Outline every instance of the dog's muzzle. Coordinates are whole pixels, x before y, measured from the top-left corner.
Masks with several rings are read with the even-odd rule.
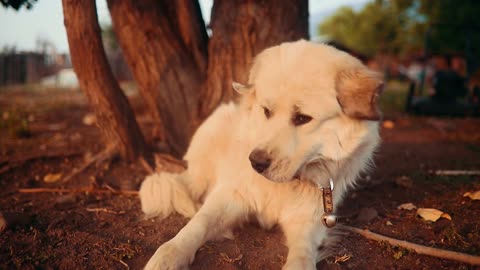
[[[271,159],[269,155],[266,151],[257,149],[255,149],[249,154],[249,159],[254,170],[261,174],[262,173],[271,165]]]

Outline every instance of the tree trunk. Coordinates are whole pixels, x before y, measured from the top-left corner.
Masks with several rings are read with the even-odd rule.
[[[248,72],[254,56],[266,48],[287,41],[293,41],[303,38],[308,38],[308,0],[287,0],[283,1],[273,0],[258,1],[254,0],[216,0],[213,6],[210,26],[213,33],[209,42],[208,53],[209,57],[207,80],[200,97],[200,107],[201,117],[207,117],[219,103],[230,100],[235,96],[230,82],[235,81],[246,84],[248,77]]]
[[[174,155],[178,157],[185,151],[193,131],[203,119],[209,115],[221,101],[230,101],[233,97],[231,81],[246,82],[250,65],[254,56],[265,48],[286,41],[291,41],[308,37],[308,0],[288,0],[284,1],[268,0],[261,1],[253,0],[215,0],[213,9],[211,24],[213,34],[209,42],[200,12],[198,1],[184,0],[166,0],[162,1],[148,0],[107,0],[115,31],[141,92],[158,127],[163,126],[167,142],[172,148]]]
[[[197,114],[198,93],[204,78],[204,72],[206,49],[206,36],[198,25],[201,17],[191,15],[199,11],[198,4],[193,4],[186,0],[180,1],[130,0],[107,0],[112,18],[114,29],[129,65],[138,84],[141,93],[152,115],[155,125],[163,128],[167,142],[176,157],[180,157],[185,151],[195,126],[194,121]],[[184,3],[181,10],[177,7],[180,2]]]
[[[199,2],[194,0],[171,0],[166,1],[169,9],[168,15],[170,16],[169,20],[175,24],[177,30],[180,35],[183,42],[188,50],[194,58],[200,73],[206,74],[207,64],[208,36],[206,30],[205,23],[203,19],[200,7]]]
[[[94,0],[63,0],[64,23],[66,28],[72,63],[79,80],[80,86],[87,96],[93,109],[94,109],[103,138],[106,145],[113,145],[123,158],[130,161],[134,161],[138,157],[146,152],[146,148],[142,134],[126,97],[121,90],[114,78],[107,61],[100,35],[100,28],[98,24],[95,2]]]

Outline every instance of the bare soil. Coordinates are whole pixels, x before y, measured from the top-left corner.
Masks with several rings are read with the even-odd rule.
[[[67,182],[62,181],[62,177],[81,166],[88,157],[102,150],[100,134],[94,125],[85,125],[82,120],[90,111],[80,91],[19,87],[0,90],[0,211],[8,222],[8,227],[0,235],[0,269],[141,269],[159,245],[173,237],[188,221],[177,214],[162,221],[143,219],[137,196],[108,193],[100,194],[93,192],[63,193],[20,193],[19,188],[79,188],[129,190],[136,190],[146,174],[139,164],[128,164],[116,159],[93,165]],[[430,171],[441,170],[480,170],[480,119],[452,119],[416,118],[393,114],[386,118],[393,121],[394,128],[382,129],[383,144],[376,157],[376,169],[364,176],[358,189],[350,192],[339,211],[342,223],[368,229],[380,234],[425,245],[476,255],[480,255],[480,202],[463,197],[464,192],[480,190],[480,176],[436,176]],[[198,251],[192,269],[280,269],[285,261],[287,250],[280,230],[263,231],[252,223],[235,231],[236,239],[219,242],[209,242]],[[370,240],[351,233],[344,233],[331,257],[318,264],[318,269],[480,269],[466,264],[419,255],[413,252]],[[414,211],[398,210],[397,205],[410,202],[419,207],[439,209],[451,215],[452,220],[442,219],[434,223],[422,220]],[[153,126],[143,110],[144,106],[134,93],[130,98],[140,124],[150,142]],[[62,173],[59,181],[46,184],[44,176]],[[161,147],[152,143],[154,149]]]

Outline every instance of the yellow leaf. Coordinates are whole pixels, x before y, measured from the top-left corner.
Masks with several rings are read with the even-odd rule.
[[[61,179],[62,173],[58,173],[56,174],[49,174],[45,175],[43,179],[44,181],[44,182],[48,183],[52,183],[56,182]]]
[[[464,197],[468,197],[473,200],[480,200],[480,190],[473,192],[467,192],[462,196]]]
[[[399,250],[401,251],[399,251],[395,253],[394,253],[393,257],[397,260],[399,260],[402,256],[403,258],[404,253],[403,255],[403,251]]]
[[[389,120],[387,120],[383,122],[383,127],[387,129],[391,129],[394,128],[395,125],[393,121]]]
[[[452,220],[451,216],[448,214],[436,209],[430,208],[418,208],[417,210],[417,214],[424,219],[428,221],[436,222],[438,219],[443,218],[450,220]]]
[[[450,220],[452,220],[451,216],[449,214],[445,213],[444,213],[440,216],[443,218]]]

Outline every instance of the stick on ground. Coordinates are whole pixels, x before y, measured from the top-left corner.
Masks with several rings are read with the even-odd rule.
[[[415,251],[416,253],[435,257],[444,259],[453,260],[473,265],[480,265],[480,256],[476,256],[467,254],[440,249],[429,247],[424,246],[412,243],[405,241],[392,238],[378,234],[372,232],[368,230],[364,230],[357,228],[344,225],[341,225],[341,229],[342,229],[362,235],[366,238],[371,239],[377,241],[383,241],[387,242],[392,245],[404,248]]]
[[[435,175],[450,176],[459,176],[472,175],[470,176],[480,175],[480,170],[437,170],[433,172]]]
[[[138,195],[138,191],[132,190],[119,190],[113,191],[109,189],[104,189],[82,188],[74,189],[52,188],[25,188],[23,189],[19,189],[18,192],[23,193],[84,193],[107,194],[114,194],[123,195],[136,196]]]

